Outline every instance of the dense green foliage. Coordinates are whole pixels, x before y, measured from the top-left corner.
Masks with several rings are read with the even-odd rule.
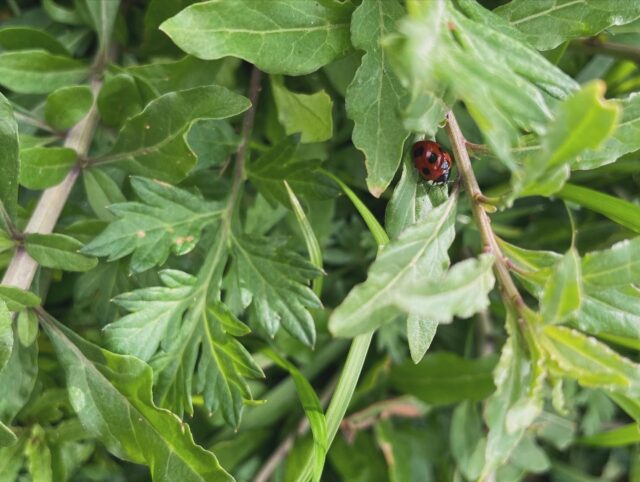
[[[305,482],[309,480],[383,482],[552,480],[557,481],[640,480],[640,94],[640,2],[636,0],[190,0],[8,0],[0,6],[0,300],[0,481]],[[436,138],[455,158],[450,184],[432,186],[420,177],[410,157],[413,142]]]

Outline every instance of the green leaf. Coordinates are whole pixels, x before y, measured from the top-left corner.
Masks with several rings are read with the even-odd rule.
[[[580,153],[587,149],[596,149],[614,131],[620,111],[619,106],[611,101],[605,101],[603,96],[606,88],[605,82],[597,80],[587,84],[558,105],[554,119],[550,124],[545,135],[541,137],[542,149],[526,159],[523,171],[516,172],[513,179],[514,194],[525,195],[538,194],[549,195],[560,189],[569,175],[570,164],[574,162]]]
[[[314,457],[313,482],[319,482],[322,472],[328,447],[326,419],[321,405],[317,395],[307,379],[304,376],[295,366],[279,355],[272,348],[268,348],[262,352],[276,363],[280,367],[288,371],[294,382],[302,405],[310,425],[314,441]]]
[[[107,78],[99,92],[97,100],[97,104],[100,115],[102,119],[108,126],[121,127],[126,120],[140,113],[146,104],[144,95],[134,77],[127,74],[118,74]]]
[[[408,136],[399,115],[406,105],[408,94],[392,70],[381,44],[381,40],[394,30],[396,22],[403,16],[403,9],[396,0],[364,0],[354,13],[351,22],[352,45],[366,52],[353,80],[348,88],[345,101],[348,115],[354,121],[353,144],[365,154],[367,170],[367,185],[373,195],[379,197],[393,179],[401,159],[404,142]]]
[[[89,76],[90,72],[89,68],[80,61],[64,56],[54,55],[43,50],[30,50],[26,51],[0,52],[0,84],[17,93],[34,94],[42,94],[51,92],[61,87],[81,82]]]
[[[611,163],[623,155],[640,149],[640,95],[635,93],[624,99],[616,99],[616,101],[623,110],[615,130],[611,136],[596,150],[588,150],[582,153],[576,161],[570,166],[575,170],[581,170],[592,169],[607,164]]]
[[[456,461],[458,468],[468,480],[477,480],[482,470],[484,461],[484,455],[486,447],[486,439],[483,435],[483,430],[482,421],[475,404],[468,401],[464,401],[456,407],[453,413],[450,429],[450,437],[451,451]]]
[[[425,320],[416,315],[409,315],[407,318],[407,328],[406,326],[408,344],[412,361],[416,364],[421,361],[429,348],[435,336],[439,323],[436,321]]]
[[[135,192],[142,202],[129,202],[112,205],[110,209],[119,219],[110,223],[104,231],[82,249],[83,253],[98,256],[107,256],[110,262],[133,253],[130,264],[130,269],[132,273],[145,271],[155,266],[164,264],[171,252],[177,255],[183,255],[191,251],[197,245],[203,228],[213,223],[223,210],[221,203],[204,200],[201,195],[191,193],[162,182],[140,177],[132,177],[131,184]]]
[[[434,100],[443,100],[445,89],[449,92],[445,103],[450,104],[455,98],[463,101],[490,148],[511,170],[516,168],[511,152],[522,129],[540,133],[551,117],[551,109],[545,94],[562,98],[575,89],[577,84],[533,49],[513,36],[508,25],[498,17],[474,1],[461,0],[454,3],[459,10],[455,9],[452,2],[424,2],[413,0],[408,3],[409,16],[398,23],[398,33],[389,37],[385,42],[392,64],[401,80],[410,89],[412,101],[407,112],[425,112],[424,99],[432,99],[428,104],[432,106]]]
[[[98,218],[105,221],[113,221],[117,217],[109,211],[108,207],[115,204],[127,202],[125,198],[117,184],[108,173],[101,169],[97,168],[85,168],[82,172],[83,181],[88,201],[91,207]]]
[[[98,35],[100,49],[105,56],[109,47],[109,43],[111,39],[111,35],[120,4],[120,0],[94,0],[86,2],[86,6],[93,22],[96,31]]]
[[[232,127],[227,121],[219,120],[206,120],[195,123],[188,134],[187,142],[198,158],[195,170],[205,169],[214,166],[221,166],[228,160],[233,153],[237,151],[240,139]]]
[[[586,0],[569,0],[543,1],[532,2],[528,0],[514,0],[496,9],[495,12],[520,30],[525,36],[526,40],[539,50],[549,50],[568,40],[576,38],[593,36],[612,26],[623,25],[633,21],[640,17],[640,6],[632,2],[620,2],[616,0],[598,0],[594,2]]]
[[[7,481],[15,481],[24,463],[24,452],[28,434],[26,430],[17,440],[17,442],[12,444],[10,443],[5,447],[0,449],[0,472]]]
[[[430,318],[442,323],[450,323],[454,317],[467,318],[489,306],[488,294],[493,288],[495,280],[492,271],[494,256],[487,254],[483,254],[477,259],[471,258],[456,264],[442,276],[424,275],[420,272],[410,278],[405,278],[399,285],[392,295],[394,303],[407,312],[415,315],[428,313]]]
[[[571,184],[565,184],[563,188],[555,194],[564,200],[573,202],[604,215],[613,221],[634,231],[640,234],[640,207],[637,205],[622,199],[588,188]]]
[[[80,25],[83,23],[76,9],[59,6],[56,0],[43,0],[42,5],[44,10],[50,18],[57,22],[72,25]]]
[[[495,389],[492,379],[492,371],[496,363],[496,357],[487,357],[473,360],[461,358],[456,354],[447,352],[428,353],[418,365],[408,361],[400,365],[392,366],[390,372],[390,381],[392,386],[403,393],[412,395],[431,405],[443,405],[455,403],[465,400],[482,400],[492,393]]]
[[[296,156],[298,145],[297,137],[287,137],[271,148],[248,166],[248,177],[264,197],[272,203],[279,202],[285,206],[289,206],[289,196],[283,183],[284,179],[296,193],[316,199],[325,199],[335,197],[336,189],[333,183],[316,170],[319,166],[319,161],[300,160]]]
[[[24,309],[38,306],[41,302],[40,298],[35,294],[29,291],[26,291],[16,287],[4,285],[0,285],[0,300],[4,301],[10,311],[15,312],[20,311]]]
[[[31,310],[23,310],[18,313],[16,321],[16,333],[18,339],[23,346],[31,346],[36,341],[39,330],[38,320],[36,314]]]
[[[598,286],[593,286],[586,285],[586,292],[579,315],[575,317],[574,325],[584,331],[599,336],[617,337],[613,341],[623,342],[626,338],[626,344],[631,343],[633,347],[637,347],[640,340],[640,289],[630,285],[611,288],[605,288]]]
[[[316,331],[313,319],[308,309],[322,307],[317,295],[307,286],[308,281],[322,274],[320,270],[299,255],[280,246],[268,238],[243,236],[239,237],[233,236],[233,251],[240,279],[244,289],[250,293],[251,303],[250,308],[253,316],[269,335],[274,336],[280,325],[295,338],[310,346],[315,345]]]
[[[250,102],[244,97],[218,86],[207,86],[166,94],[150,102],[141,113],[127,120],[120,132],[113,148],[109,155],[96,161],[101,162],[118,162],[131,171],[135,173],[168,181],[183,179],[196,162],[196,157],[186,142],[187,133],[194,122],[201,119],[221,119],[242,113],[249,108]]]
[[[403,231],[398,238],[387,245],[369,269],[367,280],[353,288],[344,301],[333,312],[329,321],[330,330],[337,336],[353,336],[370,331],[391,320],[402,312],[392,304],[402,288],[412,281],[418,273],[422,276],[439,276],[450,262],[446,251],[454,238],[455,197],[451,197],[448,201],[429,212],[424,219]]]
[[[25,454],[27,458],[27,466],[31,475],[31,479],[35,482],[47,482],[53,480],[52,459],[52,454],[50,448],[47,443],[45,431],[40,425],[36,424],[32,427],[29,439],[25,448]]]
[[[1,422],[0,423],[0,454],[2,453],[1,448],[10,446],[14,444],[18,440],[16,436],[11,429]],[[1,454],[0,457],[0,469],[2,469],[2,474],[7,474],[6,469],[3,465],[1,459]]]
[[[581,444],[599,447],[619,447],[634,444],[640,442],[640,426],[636,423],[632,423],[615,429],[580,438],[576,441]]]
[[[133,357],[116,355],[84,340],[54,320],[48,318],[43,325],[52,342],[59,360],[66,373],[70,402],[86,430],[101,440],[113,454],[138,463],[144,463],[149,466],[153,478],[156,482],[181,480],[186,482],[219,481],[233,481],[234,479],[224,471],[213,454],[194,443],[189,427],[168,411],[157,408],[151,398],[152,372],[148,365]]]
[[[583,276],[584,282],[593,285],[604,287],[622,286],[640,282],[640,236],[629,240],[625,240],[614,244],[611,248],[601,251],[588,253],[584,258],[582,266]]]
[[[540,338],[541,344],[551,358],[555,362],[556,368],[561,374],[575,379],[584,386],[604,389],[614,391],[619,391],[629,396],[637,397],[640,392],[640,366],[623,357],[604,344],[575,330],[560,326],[546,326],[543,331],[544,336]]]
[[[20,153],[20,184],[30,189],[44,189],[55,185],[61,182],[77,161],[77,157],[76,152],[72,149],[64,147],[31,147],[33,148],[22,149]]]
[[[12,323],[12,317],[4,301],[0,300],[0,373],[5,366],[10,358],[14,342]]]
[[[388,466],[389,479],[394,482],[407,481],[421,481],[430,480],[433,473],[432,452],[435,448],[428,432],[418,425],[407,424],[390,420],[382,420],[374,426],[379,447],[385,447],[385,454]],[[375,477],[371,479],[380,482],[380,477]]]
[[[296,0],[278,0],[265,3],[252,0],[239,0],[232,2],[214,0],[190,6],[163,23],[160,27],[183,51],[203,59],[216,59],[228,56],[239,57],[255,65],[263,71],[273,74],[300,75],[310,73],[327,64],[349,50],[349,18],[351,11],[347,8],[329,8],[319,2],[300,2]]]
[[[18,192],[18,179],[20,168],[18,130],[17,122],[14,117],[13,110],[8,100],[0,93],[0,146],[3,146],[0,150],[0,201],[4,207],[11,219],[15,218]]]
[[[582,297],[582,287],[580,258],[576,250],[573,248],[562,257],[554,267],[545,285],[543,295],[540,301],[540,309],[543,321],[548,324],[556,324],[561,323],[580,309]]]
[[[41,266],[49,268],[60,269],[67,271],[87,271],[97,266],[98,260],[80,253],[83,244],[72,237],[60,234],[49,234],[27,233],[25,236],[25,247],[30,256],[36,260]]]
[[[529,426],[543,409],[542,386],[544,378],[539,369],[536,376],[536,369],[528,359],[515,336],[511,334],[503,347],[500,360],[494,371],[495,393],[489,398],[485,407],[484,417],[489,429],[485,454],[485,464],[482,473],[487,474],[504,463],[516,447]],[[513,324],[514,320],[507,319],[507,326]]]
[[[90,87],[86,86],[71,86],[58,89],[49,95],[45,107],[45,118],[48,124],[57,129],[62,130],[69,129],[77,123],[85,116],[92,106],[93,102],[93,95]]]
[[[11,26],[0,29],[0,49],[8,51],[21,50],[32,50],[41,49],[57,55],[68,55],[67,49],[54,37],[42,30],[25,26]]]
[[[281,78],[272,77],[271,84],[280,122],[284,127],[287,135],[301,133],[301,143],[309,143],[325,141],[331,138],[333,131],[332,109],[333,105],[331,98],[324,90],[311,94],[296,93],[287,89]]]

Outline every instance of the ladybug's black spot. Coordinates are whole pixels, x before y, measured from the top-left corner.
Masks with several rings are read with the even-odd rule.
[[[430,177],[430,170],[426,167],[422,169],[421,170],[421,171],[423,175],[428,177],[429,175]]]
[[[419,157],[423,155],[424,149],[422,146],[419,146],[414,149],[413,154],[414,157]]]
[[[435,163],[437,161],[438,157],[436,153],[431,152],[428,157],[428,161],[431,163]]]

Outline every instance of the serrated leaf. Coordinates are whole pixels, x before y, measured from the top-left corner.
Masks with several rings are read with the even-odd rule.
[[[621,286],[640,282],[640,236],[629,240],[625,240],[617,243],[607,250],[589,253],[585,255],[582,263],[583,279],[585,283],[596,286],[607,287]]]
[[[486,357],[481,359],[471,360],[462,358],[453,353],[447,352],[437,352],[426,355],[418,365],[408,361],[400,365],[392,366],[390,372],[390,381],[392,386],[403,393],[408,393],[431,405],[444,405],[466,400],[481,400],[491,394],[495,389],[491,374],[496,362],[496,357]]]
[[[429,212],[424,219],[404,230],[397,239],[387,245],[369,269],[367,280],[353,288],[344,301],[333,312],[329,321],[329,329],[337,336],[353,336],[371,331],[397,316],[401,311],[393,305],[395,296],[399,293],[400,287],[411,281],[419,272],[421,277],[439,275],[450,263],[446,252],[454,237],[454,217],[456,201],[454,196],[448,201]]]
[[[56,129],[61,130],[69,129],[81,120],[87,113],[93,105],[93,94],[90,87],[86,86],[71,86],[69,87],[63,87],[49,94],[45,106],[45,118],[48,124]]]
[[[165,263],[171,251],[177,255],[183,255],[189,252],[197,245],[203,228],[213,223],[223,210],[223,205],[217,202],[206,201],[200,196],[162,182],[134,176],[131,181],[131,185],[142,202],[129,202],[112,205],[110,209],[118,219],[110,223],[103,232],[83,248],[82,252],[96,256],[107,256],[110,262],[133,253],[130,264],[131,272],[141,272]]]
[[[281,325],[290,335],[310,346],[314,346],[316,333],[314,321],[308,309],[321,307],[320,301],[308,285],[309,280],[321,275],[321,271],[299,255],[282,247],[263,237],[233,236],[233,251],[241,281],[247,291],[251,293],[251,309],[256,320],[272,337]]]
[[[321,142],[331,138],[333,131],[332,109],[333,103],[330,96],[323,90],[310,94],[295,93],[287,89],[281,78],[273,77],[271,84],[280,122],[284,127],[287,135],[301,133],[300,141],[304,143]]]
[[[629,396],[637,397],[640,392],[640,366],[623,357],[604,344],[575,330],[560,326],[546,326],[543,330],[544,335],[541,339],[541,345],[554,362],[560,374],[576,379],[581,385],[615,391],[619,391]]]
[[[12,317],[6,304],[4,301],[0,300],[0,373],[10,358],[14,342],[12,323]]]
[[[33,147],[26,149],[22,149],[20,153],[20,184],[30,189],[34,189],[38,190],[53,186],[61,182],[76,162],[77,158],[76,152],[72,149],[64,147]]]
[[[516,142],[521,128],[540,133],[551,116],[551,110],[544,93],[561,98],[577,88],[577,84],[534,50],[510,34],[503,21],[474,1],[462,0],[455,3],[456,9],[451,2],[430,2],[410,1],[408,7],[410,15],[398,24],[398,34],[389,37],[386,42],[387,49],[397,74],[409,89],[414,103],[422,102],[424,96],[443,100],[445,90],[449,89],[454,97],[462,100],[481,131],[486,142],[501,160],[511,169],[515,168],[510,149]]]
[[[548,127],[547,131],[541,138],[542,148],[525,160],[523,169],[515,173],[512,181],[513,191],[512,196],[538,194],[549,195],[560,189],[568,177],[571,163],[575,163],[579,154],[587,149],[596,149],[614,131],[619,115],[620,107],[613,102],[604,100],[605,84],[601,81],[592,81],[566,99],[556,107],[555,117]]]
[[[456,264],[441,276],[430,274],[426,276],[419,273],[400,282],[398,288],[392,295],[394,303],[406,312],[415,315],[427,316],[441,323],[450,323],[454,317],[467,318],[489,306],[488,294],[493,288],[495,280],[492,271],[494,256],[487,254],[483,254],[477,259],[472,258]]]
[[[24,309],[38,306],[41,302],[40,298],[35,294],[29,291],[26,291],[16,287],[4,285],[0,285],[0,300],[4,301],[8,307],[9,311],[16,312]]]
[[[255,65],[263,71],[273,74],[300,75],[315,71],[349,50],[349,16],[351,12],[349,8],[330,8],[318,2],[300,2],[296,0],[273,0],[267,3],[250,0],[237,0],[233,2],[214,0],[190,6],[163,23],[160,27],[183,51],[203,59],[216,59],[228,56],[239,57]]]
[[[171,343],[167,336],[167,331],[171,325],[175,327],[179,326],[183,315],[191,303],[191,297],[196,281],[194,277],[180,271],[170,270],[160,271],[160,277],[165,286],[161,287],[157,286],[145,288],[118,295],[114,298],[113,302],[131,313],[106,326],[104,332],[109,347],[119,353],[130,354],[147,362],[156,353],[162,342],[166,344]]]
[[[364,0],[354,13],[351,22],[351,38],[354,46],[366,52],[352,82],[347,90],[345,99],[348,116],[354,121],[353,144],[365,154],[367,170],[367,185],[372,194],[377,197],[383,192],[392,180],[400,162],[404,143],[409,134],[404,127],[399,115],[406,105],[408,93],[393,72],[380,41],[395,29],[395,24],[404,13],[403,9],[396,0]]]
[[[549,0],[532,2],[528,0],[513,0],[507,4],[497,8],[495,12],[520,30],[525,36],[526,40],[539,50],[549,50],[568,40],[579,37],[586,37],[593,36],[610,27],[629,23],[640,17],[640,6],[630,2],[620,2],[616,0],[598,0],[594,2],[586,0]]]
[[[95,267],[98,261],[94,258],[81,253],[82,243],[72,237],[60,234],[50,234],[28,233],[25,236],[25,248],[29,255],[37,261],[41,266],[49,268],[59,269],[67,271],[87,271]]]
[[[26,26],[10,26],[0,29],[0,49],[8,51],[19,50],[32,50],[41,49],[57,55],[67,55],[68,51],[57,39],[45,31],[39,29]]]
[[[112,151],[105,157],[98,159],[97,162],[118,162],[132,172],[168,181],[183,179],[195,164],[196,156],[186,143],[186,136],[193,123],[201,119],[223,119],[243,112],[249,108],[250,104],[249,100],[222,87],[216,86],[206,86],[166,94],[150,102],[141,113],[127,120],[121,130]]]
[[[573,248],[562,257],[554,267],[545,285],[543,295],[540,301],[540,309],[543,322],[549,324],[555,324],[560,323],[571,316],[580,309],[582,298],[582,286],[580,258],[576,250]]]
[[[89,76],[90,70],[86,65],[79,61],[65,56],[54,55],[43,50],[27,50],[25,51],[13,51],[0,53],[0,84],[17,93],[32,94],[42,94],[51,92],[61,87],[81,82]]]
[[[18,132],[18,126],[14,116],[12,107],[8,100],[0,92],[0,145],[3,147],[0,150],[0,201],[11,219],[15,218],[17,204],[18,188],[18,180],[20,168]]]
[[[97,437],[117,456],[148,465],[154,480],[170,482],[177,480],[198,482],[209,481],[214,482],[234,480],[219,464],[214,455],[194,443],[189,427],[185,425],[171,412],[157,408],[151,399],[152,372],[148,365],[133,357],[116,355],[86,341],[52,319],[47,319],[43,325],[52,342],[59,360],[66,373],[70,402],[87,431]]]
[[[316,199],[325,199],[335,197],[337,193],[335,186],[327,177],[316,170],[319,166],[319,161],[297,160],[296,155],[298,147],[298,139],[294,136],[285,139],[275,145],[248,166],[248,177],[264,197],[271,202],[278,202],[285,206],[289,207],[289,196],[283,183],[284,179],[296,193]]]

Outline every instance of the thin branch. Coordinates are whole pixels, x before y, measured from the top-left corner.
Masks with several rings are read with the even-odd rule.
[[[494,271],[500,287],[503,297],[507,303],[519,313],[522,313],[526,305],[510,275],[508,266],[505,257],[501,251],[491,225],[491,221],[483,205],[484,196],[481,191],[472,168],[466,145],[466,141],[455,118],[454,114],[450,111],[447,115],[447,123],[446,128],[453,150],[455,158],[466,192],[469,197],[472,210],[477,225],[486,251],[491,253],[495,256]]]
[[[588,53],[605,55],[616,58],[630,60],[640,65],[640,50],[638,47],[630,45],[616,43],[606,42],[597,38],[588,38],[586,39],[577,40],[571,43],[571,47]]]
[[[19,112],[14,111],[14,115],[16,119],[25,123],[33,126],[45,131],[49,133],[57,136],[61,136],[61,133],[57,131],[50,126],[45,122],[26,114]]]
[[[25,233],[35,233],[48,234],[52,232],[70,193],[79,175],[80,169],[76,165],[67,175],[61,183],[44,191],[25,229]],[[23,247],[18,247],[2,279],[2,284],[15,286],[25,290],[29,289],[37,271],[38,263],[30,257]],[[75,127],[70,130],[65,139],[64,146],[75,150],[80,158],[86,156],[91,143],[98,120],[98,113],[95,103],[87,114]],[[91,86],[95,99],[102,83],[98,80],[94,80]]]

